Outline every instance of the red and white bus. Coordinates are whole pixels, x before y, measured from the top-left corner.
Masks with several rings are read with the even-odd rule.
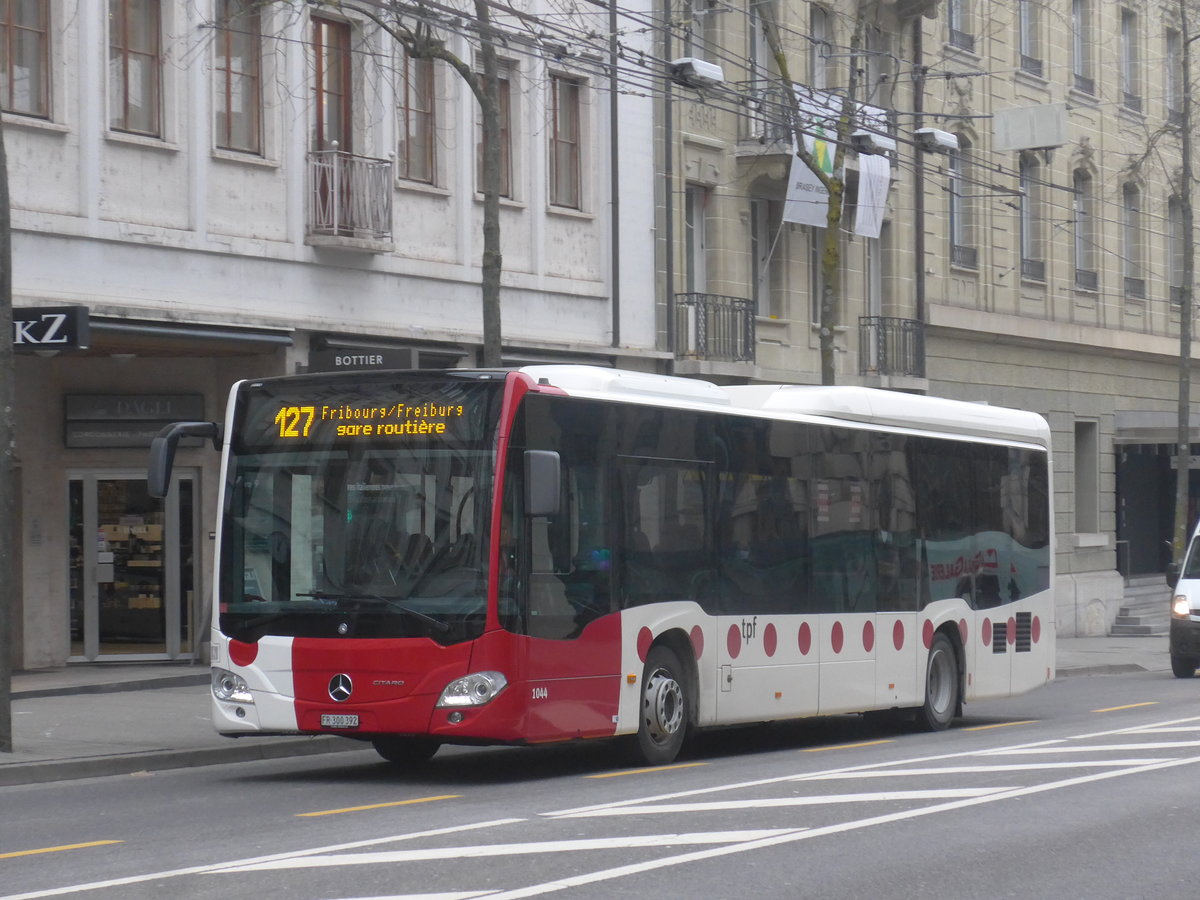
[[[646,764],[669,763],[695,728],[877,710],[910,709],[927,729],[945,729],[969,700],[1010,696],[1044,684],[1054,677],[1053,526],[1049,429],[1036,413],[854,387],[740,386],[566,364],[505,371],[459,370],[302,375],[239,382],[232,390],[226,423],[179,423],[160,435],[152,452],[151,489],[164,489],[178,438],[205,434],[224,446],[211,642],[215,728],[226,736],[335,733],[370,741],[382,756],[399,763],[426,760],[443,743],[532,743],[622,737]]]

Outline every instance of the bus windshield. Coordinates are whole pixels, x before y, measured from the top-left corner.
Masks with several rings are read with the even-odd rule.
[[[224,529],[221,548],[220,629],[229,636],[250,642],[268,634],[309,637],[428,637],[443,644],[467,640],[482,634],[486,611],[486,529],[493,470],[493,446],[500,396],[497,383],[390,374],[390,378],[266,380],[245,386],[239,394],[226,480]]]

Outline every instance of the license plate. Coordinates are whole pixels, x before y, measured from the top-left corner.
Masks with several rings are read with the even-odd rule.
[[[351,729],[359,727],[359,716],[355,714],[321,714],[321,727],[340,729]]]

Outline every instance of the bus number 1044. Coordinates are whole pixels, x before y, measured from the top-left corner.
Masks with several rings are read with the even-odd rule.
[[[315,414],[315,406],[286,406],[281,408],[274,421],[278,425],[280,438],[293,438],[308,437]]]
[[[541,686],[543,687],[535,687],[531,688],[531,696],[533,700],[544,700],[548,699],[549,693],[548,687]]]

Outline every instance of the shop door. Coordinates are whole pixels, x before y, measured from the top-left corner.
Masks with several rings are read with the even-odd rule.
[[[170,493],[164,501],[149,496],[144,473],[108,472],[73,473],[69,477],[70,588],[71,661],[173,659],[194,657],[195,535],[195,473],[183,469],[174,475]]]

